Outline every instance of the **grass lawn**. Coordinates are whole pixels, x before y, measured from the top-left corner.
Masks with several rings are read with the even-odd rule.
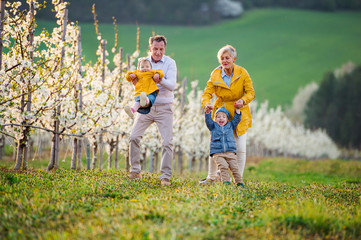
[[[5,239],[359,239],[361,232],[361,162],[334,160],[310,161],[295,159],[274,158],[261,161],[256,164],[250,162],[246,171],[246,189],[241,189],[234,186],[225,186],[219,183],[207,186],[198,185],[199,175],[205,174],[173,176],[170,187],[161,187],[156,174],[145,173],[139,181],[128,181],[125,171],[73,171],[63,168],[55,172],[49,172],[41,170],[32,170],[25,172],[14,172],[5,168],[9,166],[2,161],[0,172],[0,238]]]
[[[256,96],[259,101],[268,99],[271,106],[290,104],[299,87],[307,84],[313,81],[320,82],[326,72],[332,71],[348,61],[352,61],[357,64],[361,64],[361,12],[344,12],[330,13],[311,11],[276,9],[260,9],[246,12],[241,18],[222,22],[216,25],[201,27],[197,27],[145,25],[140,25],[140,44],[141,56],[145,56],[147,51],[148,37],[153,33],[166,35],[169,43],[167,54],[173,57],[177,62],[179,72],[181,79],[186,76],[191,80],[200,80],[200,88],[204,88],[211,72],[218,64],[216,57],[218,49],[227,43],[235,46],[238,52],[238,59],[236,63],[245,67],[253,79],[256,91]],[[95,52],[98,45],[93,24],[80,24],[82,28],[82,43],[83,51],[86,61],[95,61]],[[125,53],[133,53],[136,47],[136,25],[118,25],[118,32],[119,36],[118,45],[124,48]],[[100,24],[100,31],[103,37],[108,40],[108,50],[111,56],[111,49],[114,45],[114,25]],[[54,22],[38,21],[39,29],[45,27],[49,29],[54,26]]]

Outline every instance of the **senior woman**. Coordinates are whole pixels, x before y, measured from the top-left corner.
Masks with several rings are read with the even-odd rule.
[[[245,187],[243,181],[243,176],[246,160],[246,138],[248,129],[252,126],[252,120],[250,110],[248,105],[255,97],[255,93],[252,81],[247,71],[242,67],[234,64],[237,58],[237,53],[234,47],[230,45],[226,45],[219,50],[217,56],[218,60],[221,65],[215,69],[213,71],[202,96],[202,106],[204,110],[213,109],[213,117],[218,108],[223,106],[228,110],[231,115],[230,121],[233,117],[235,112],[235,108],[240,108],[242,113],[241,117],[241,121],[237,126],[235,133],[237,152],[237,159],[240,173],[242,177],[242,186]],[[217,166],[210,156],[209,161],[208,177],[200,181],[201,184],[213,183],[217,177]],[[217,97],[214,106],[211,105],[211,101],[213,94]]]

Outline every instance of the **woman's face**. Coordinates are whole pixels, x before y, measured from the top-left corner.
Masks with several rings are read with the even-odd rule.
[[[231,54],[228,52],[224,52],[220,59],[219,60],[222,67],[223,68],[226,70],[233,70],[233,65],[236,59],[237,58],[233,58]]]

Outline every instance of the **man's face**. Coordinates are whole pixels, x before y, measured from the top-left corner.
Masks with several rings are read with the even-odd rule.
[[[161,60],[165,52],[165,46],[163,41],[159,42],[153,41],[152,45],[148,47],[151,53],[152,58],[154,62],[157,62]]]

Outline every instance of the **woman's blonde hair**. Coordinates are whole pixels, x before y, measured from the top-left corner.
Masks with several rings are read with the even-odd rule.
[[[230,53],[233,58],[236,58],[237,57],[237,53],[234,47],[230,45],[226,45],[224,46],[218,51],[217,55],[218,61],[220,61],[223,54],[226,52]]]

